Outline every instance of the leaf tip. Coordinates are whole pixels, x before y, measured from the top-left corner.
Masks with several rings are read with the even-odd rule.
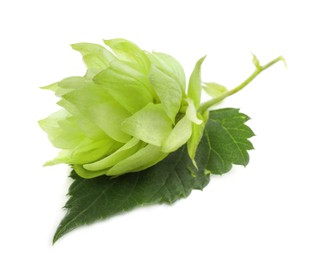
[[[201,65],[207,56],[208,55],[205,55],[201,57],[198,62],[199,64],[200,65]]]
[[[257,69],[261,69],[262,68],[260,64],[260,62],[255,54],[251,53],[252,55],[252,61],[255,66]]]
[[[59,227],[58,227],[54,234],[53,238],[52,239],[52,246],[55,245],[56,242],[61,238],[60,231]]]
[[[283,56],[279,56],[279,60],[281,60],[284,64],[284,65],[287,70],[288,66],[286,60]]]

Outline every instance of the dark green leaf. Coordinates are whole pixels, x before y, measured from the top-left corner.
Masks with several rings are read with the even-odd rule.
[[[253,131],[244,123],[249,120],[249,117],[244,114],[240,113],[238,109],[228,108],[211,111],[209,119],[205,129],[203,137],[198,149],[198,152],[209,150],[209,157],[205,158],[204,156],[198,156],[200,160],[204,160],[205,167],[211,174],[222,174],[228,172],[232,168],[232,164],[234,164],[246,166],[249,162],[249,155],[247,151],[253,149],[253,145],[248,139],[254,135]],[[206,149],[203,148],[207,145]]]
[[[71,177],[74,181],[69,190],[69,199],[65,207],[68,211],[67,214],[60,224],[54,237],[54,242],[66,233],[79,226],[91,223],[97,220],[107,218],[118,213],[132,209],[140,205],[160,203],[172,203],[178,199],[188,196],[193,188],[201,189],[206,186],[209,181],[209,177],[204,175],[202,170],[198,174],[188,157],[187,151],[185,146],[178,151],[170,155],[164,160],[153,167],[141,172],[127,174],[116,178],[111,178],[106,176],[90,179],[84,179],[80,177],[74,172],[71,173]]]
[[[98,220],[105,219],[122,212],[128,211],[138,206],[162,203],[166,203],[170,204],[181,198],[187,197],[193,189],[203,189],[209,182],[209,178],[208,172],[215,174],[221,174],[230,170],[233,164],[247,165],[249,159],[247,150],[252,149],[252,145],[247,139],[253,135],[252,131],[244,124],[248,119],[247,115],[242,114],[236,109],[222,109],[211,112],[203,137],[199,145],[195,159],[197,163],[198,169],[195,168],[188,155],[186,145],[181,148],[156,165],[150,168],[140,172],[127,174],[114,178],[103,176],[91,179],[84,179],[80,177],[74,172],[70,173],[73,182],[69,189],[69,194],[70,198],[66,204],[67,214],[61,222],[55,234],[53,242],[57,241],[63,235],[80,226],[92,223]]]

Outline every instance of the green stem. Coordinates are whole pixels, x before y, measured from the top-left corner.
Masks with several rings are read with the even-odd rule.
[[[226,98],[236,93],[242,89],[246,86],[263,71],[267,69],[276,63],[280,61],[284,61],[285,62],[284,58],[280,55],[279,57],[271,61],[265,65],[264,66],[260,66],[260,64],[255,64],[256,68],[256,69],[246,80],[236,87],[235,88],[225,92],[219,96],[213,99],[207,101],[200,105],[199,109],[198,110],[199,114],[204,112],[214,105],[220,102]]]

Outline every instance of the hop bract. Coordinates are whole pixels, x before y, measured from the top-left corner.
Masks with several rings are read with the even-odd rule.
[[[140,171],[154,165],[163,159],[169,154],[188,142],[189,155],[193,160],[205,122],[204,116],[197,113],[200,101],[201,86],[200,81],[200,67],[204,58],[198,61],[189,81],[188,94],[186,92],[186,83],[184,71],[179,63],[171,56],[161,53],[143,51],[132,42],[122,39],[105,40],[106,48],[100,45],[87,43],[72,44],[73,48],[81,53],[87,66],[87,71],[84,77],[77,76],[67,78],[43,88],[53,90],[60,99],[58,104],[62,109],[43,120],[39,121],[40,126],[46,131],[52,144],[61,150],[58,156],[45,164],[52,165],[60,163],[70,164],[79,175],[85,178],[91,178],[102,175],[116,176],[126,173]]]

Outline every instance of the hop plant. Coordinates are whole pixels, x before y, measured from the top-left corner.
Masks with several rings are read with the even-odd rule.
[[[207,120],[207,111],[199,112],[201,88],[200,75],[200,69],[204,57],[197,62],[189,80],[187,93],[185,76],[182,66],[172,57],[166,54],[155,52],[150,53],[142,50],[132,42],[122,39],[104,40],[107,47],[90,43],[72,44],[72,48],[80,52],[87,67],[87,71],[84,77],[77,76],[67,78],[43,88],[52,90],[60,99],[57,104],[63,108],[45,119],[39,121],[41,128],[47,133],[52,144],[61,150],[58,156],[45,164],[52,165],[63,163],[70,164],[78,175],[84,178],[92,178],[102,175],[115,176],[143,170],[154,165],[188,142],[188,152],[195,165],[194,158],[197,146],[202,136],[202,132]]]
[[[190,194],[193,189],[202,189],[209,183],[211,174],[222,174],[231,170],[233,164],[246,166],[249,161],[248,151],[254,148],[249,140],[255,133],[245,124],[249,117],[234,108],[212,110],[213,106],[241,90],[256,78],[259,74],[284,58],[280,56],[262,66],[254,54],[252,62],[256,68],[251,75],[236,87],[229,89],[219,84],[211,82],[201,82],[200,69],[205,57],[201,58],[196,64],[187,84],[184,72],[180,64],[172,57],[163,53],[143,51],[132,42],[122,39],[104,40],[105,46],[88,43],[73,44],[72,48],[80,52],[87,67],[86,75],[67,78],[42,88],[54,91],[59,98],[58,104],[62,109],[45,119],[39,121],[40,126],[47,133],[52,144],[61,150],[56,158],[46,163],[47,166],[62,163],[70,164],[73,169],[69,176],[74,180],[67,193],[70,197],[65,206],[67,213],[59,225],[53,239],[53,243],[70,231],[82,225],[92,223],[97,220],[108,218],[117,213],[128,211],[138,206],[159,203],[171,203]],[[202,88],[212,98],[200,104]]]

